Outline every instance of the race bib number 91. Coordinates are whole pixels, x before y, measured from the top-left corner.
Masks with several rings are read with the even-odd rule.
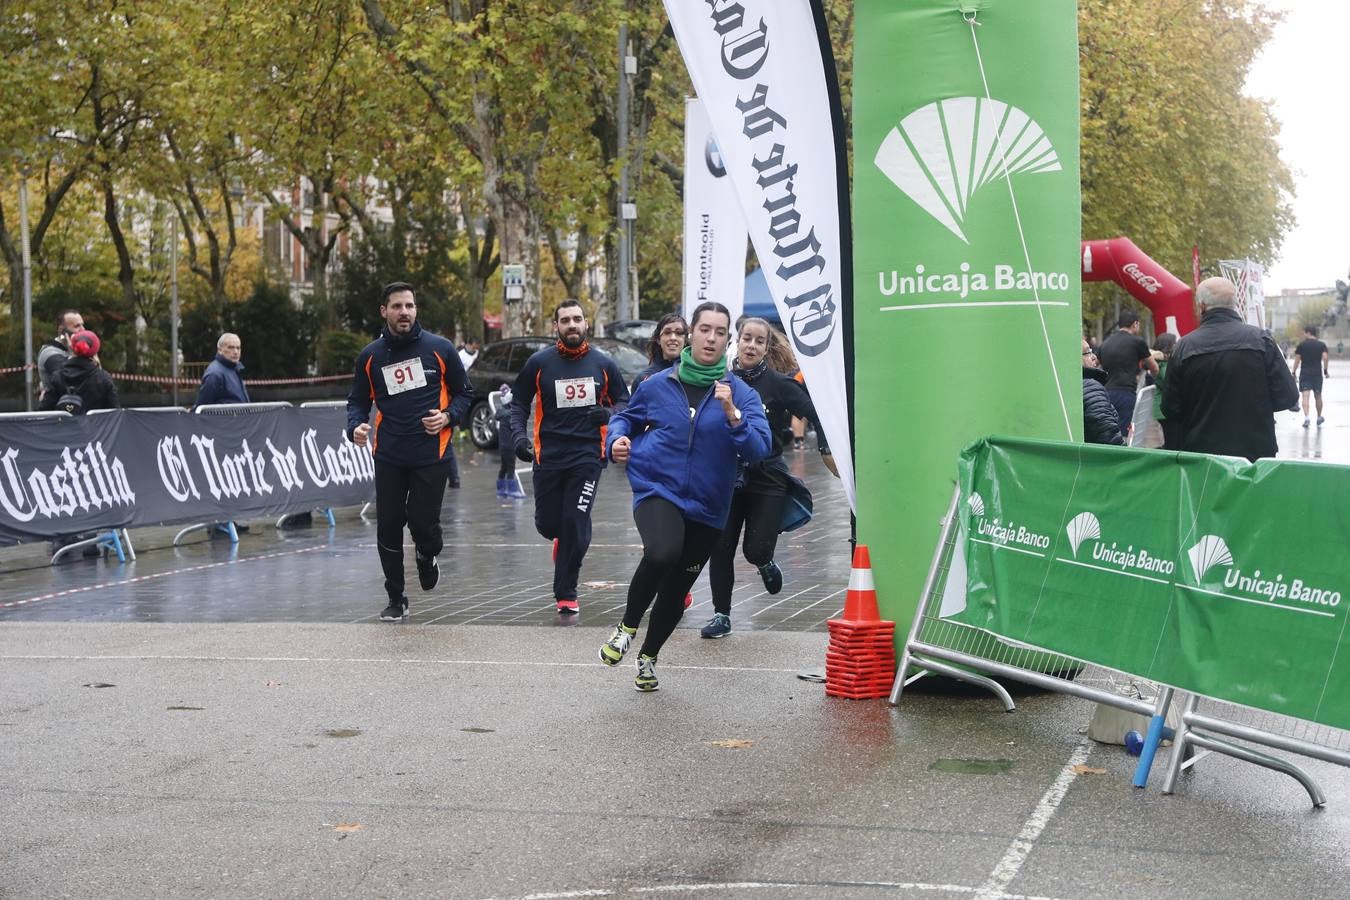
[[[595,394],[595,380],[591,378],[575,378],[555,381],[556,403],[557,408],[572,408],[594,406],[597,402]]]
[[[389,395],[394,395],[427,385],[426,374],[420,357],[385,366],[381,369],[385,382],[386,390]]]

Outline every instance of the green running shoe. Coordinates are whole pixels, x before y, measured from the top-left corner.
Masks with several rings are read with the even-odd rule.
[[[635,689],[641,692],[653,692],[659,689],[659,683],[655,673],[656,658],[643,654],[638,657],[637,666],[637,675],[635,679]]]
[[[615,666],[621,661],[631,645],[633,637],[636,633],[636,629],[630,630],[621,624],[615,626],[610,636],[600,649],[599,654],[600,661],[607,666]]]

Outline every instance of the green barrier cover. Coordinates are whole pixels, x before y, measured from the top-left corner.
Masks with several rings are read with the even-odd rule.
[[[1076,2],[1066,0],[856,0],[854,92],[855,405],[859,540],[870,545],[880,606],[886,618],[908,622],[916,609],[938,521],[952,493],[952,461],[968,442],[991,433],[1058,439],[1081,435],[1079,89]]]
[[[1350,728],[1350,652],[1344,652],[1350,574],[1344,542],[1350,531],[1350,467],[1262,459],[1254,464],[1233,458],[1017,439],[991,438],[970,444],[959,457],[961,541],[967,565],[966,607],[949,618],[1023,642],[1198,693],[1341,728]]]

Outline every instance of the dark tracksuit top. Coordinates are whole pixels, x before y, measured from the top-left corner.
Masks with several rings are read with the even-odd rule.
[[[424,330],[416,322],[407,336],[395,336],[386,327],[381,336],[364,348],[357,358],[352,388],[347,401],[347,434],[350,439],[356,427],[368,421],[372,405],[378,410],[371,434],[372,452],[376,461],[409,468],[433,465],[449,458],[452,430],[449,426],[434,436],[426,433],[421,421],[433,409],[448,411],[450,424],[463,424],[474,395],[455,347],[448,339]]]
[[[599,463],[603,458],[607,427],[602,421],[628,404],[629,392],[617,364],[606,354],[593,348],[577,359],[564,358],[555,346],[538,351],[530,357],[515,380],[511,409],[513,435],[532,437],[536,467],[550,469],[567,468],[586,463]],[[532,410],[536,418],[532,436],[525,429]]]

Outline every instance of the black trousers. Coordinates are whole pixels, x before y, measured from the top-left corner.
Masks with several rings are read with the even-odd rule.
[[[644,546],[643,556],[631,580],[623,622],[625,626],[636,630],[648,608],[652,608],[651,618],[640,653],[655,657],[674,631],[684,613],[684,599],[712,552],[721,534],[720,529],[685,519],[680,508],[665,499],[653,497],[642,501],[634,510],[634,518]]]
[[[750,493],[740,490],[734,494],[728,520],[713,551],[709,564],[710,584],[715,612],[730,614],[732,588],[734,584],[734,559],[743,526],[745,532],[743,552],[746,560],[756,567],[762,566],[773,559],[786,499],[786,493]]]
[[[592,513],[602,469],[599,460],[565,468],[534,468],[532,475],[535,498],[535,523],[537,531],[546,539],[559,541],[557,558],[554,564],[553,590],[555,599],[576,600],[579,573],[592,537]]]
[[[385,578],[385,588],[391,601],[403,598],[405,586],[403,558],[403,528],[407,525],[417,552],[424,556],[438,556],[443,546],[440,512],[451,467],[449,460],[421,467],[407,467],[383,463],[377,459],[375,463],[375,474],[378,553]]]

